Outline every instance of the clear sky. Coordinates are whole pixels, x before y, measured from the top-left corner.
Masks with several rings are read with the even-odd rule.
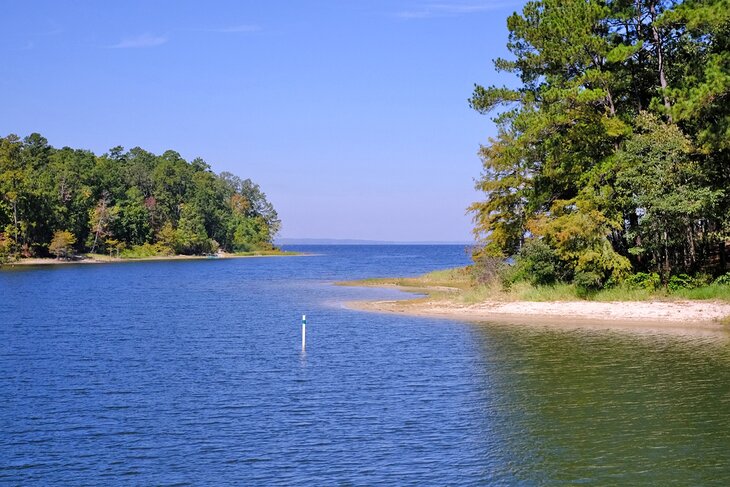
[[[282,237],[460,241],[471,240],[471,220],[464,208],[481,196],[472,189],[481,167],[476,150],[495,130],[490,120],[469,110],[467,101],[474,84],[502,83],[510,78],[495,73],[490,59],[506,55],[506,17],[523,2],[493,0],[267,1],[192,2],[151,0],[134,2],[3,0],[0,18],[0,87],[4,95],[0,115],[0,134],[41,132],[52,145],[91,149],[100,155],[113,146],[140,147],[158,154],[172,148],[189,160],[200,155],[216,172],[229,171],[258,182],[283,219]]]

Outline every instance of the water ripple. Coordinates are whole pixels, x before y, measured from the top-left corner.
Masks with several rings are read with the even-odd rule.
[[[145,263],[120,266],[86,266],[0,273],[0,483],[51,485],[125,484],[184,485],[533,485],[579,483],[598,485],[726,485],[730,483],[730,354],[727,344],[700,337],[636,336],[600,330],[568,330],[492,324],[477,325],[353,312],[332,304],[356,298],[395,297],[395,291],[331,287],[330,281],[359,277],[408,274],[465,263],[464,249],[444,247],[332,248],[310,258]],[[307,353],[300,352],[299,319],[305,312],[309,318]]]

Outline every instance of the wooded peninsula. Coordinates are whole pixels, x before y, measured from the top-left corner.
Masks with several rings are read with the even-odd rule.
[[[202,158],[188,162],[171,149],[158,156],[138,147],[126,151],[118,146],[99,157],[89,150],[52,147],[41,134],[34,133],[22,139],[13,134],[0,138],[0,264],[22,258],[54,256],[67,260],[78,253],[107,254],[131,258],[173,255],[202,255],[220,251],[233,252],[272,251],[273,239],[280,227],[280,221],[274,208],[256,183],[226,172],[216,175]]]
[[[469,105],[481,114],[493,113],[498,134],[479,150],[484,169],[476,187],[485,197],[471,206],[478,245],[473,249],[473,265],[409,278],[373,279],[343,283],[347,285],[393,287],[427,296],[411,300],[350,303],[356,309],[478,321],[523,320],[530,315],[540,322],[582,320],[593,325],[597,322],[704,324],[709,331],[725,333],[730,321],[730,273],[727,266],[730,243],[730,1],[590,0],[534,0],[507,19],[511,59],[495,59],[496,70],[518,76],[510,86],[475,86]]]
[[[499,133],[480,149],[484,170],[477,187],[486,197],[471,206],[481,246],[475,254],[476,277],[484,282],[499,280],[507,287],[522,280],[535,285],[573,284],[579,296],[625,284],[645,288],[698,287],[712,282],[730,284],[728,249],[730,242],[730,0],[663,1],[659,0],[546,0],[528,2],[521,12],[508,17],[510,59],[495,59],[496,70],[516,75],[518,82],[503,86],[476,86],[469,105],[481,114],[493,113]],[[515,265],[502,265],[506,258]]]

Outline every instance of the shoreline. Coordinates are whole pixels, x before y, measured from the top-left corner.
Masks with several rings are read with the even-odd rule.
[[[17,266],[21,267],[30,266],[82,265],[115,264],[135,262],[158,261],[195,260],[218,260],[244,258],[285,257],[295,257],[308,256],[309,254],[287,251],[269,253],[265,252],[259,253],[253,252],[249,254],[221,253],[213,257],[204,255],[179,255],[139,257],[131,257],[127,258],[117,257],[110,257],[98,255],[93,257],[84,257],[79,259],[69,260],[61,260],[53,258],[26,258],[11,262],[0,264],[0,270]]]
[[[601,322],[659,323],[712,325],[726,326],[720,322],[730,314],[730,304],[709,301],[679,301],[675,302],[655,301],[619,301],[611,302],[567,301],[545,302],[523,301],[506,302],[490,301],[474,304],[463,304],[450,301],[416,298],[414,299],[374,301],[348,301],[345,306],[356,310],[445,318],[451,318],[469,321],[513,320],[519,318]]]
[[[542,325],[559,327],[609,329],[615,328],[670,332],[684,334],[730,335],[730,303],[714,300],[589,301],[585,300],[559,301],[533,301],[485,300],[473,304],[460,301],[457,288],[449,292],[442,286],[420,286],[416,287],[387,283],[359,282],[355,281],[337,284],[360,287],[378,287],[394,289],[418,295],[412,298],[374,301],[350,301],[343,303],[346,308],[361,311],[453,320],[477,323],[494,322],[506,324]]]

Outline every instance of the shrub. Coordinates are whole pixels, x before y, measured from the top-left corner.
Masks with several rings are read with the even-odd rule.
[[[697,287],[702,287],[710,285],[713,281],[713,279],[711,275],[705,273],[701,273],[694,276],[694,280],[696,288]]]
[[[548,245],[540,240],[528,240],[521,249],[516,259],[513,281],[524,280],[535,286],[542,285],[550,285],[556,283],[561,278],[561,264],[554,250]]]
[[[716,278],[713,282],[713,284],[720,285],[725,285],[730,286],[730,272],[727,273],[722,275]]]
[[[690,276],[686,274],[680,274],[676,275],[670,276],[667,287],[670,291],[676,291],[682,289],[694,289],[698,286],[696,280]]]
[[[126,258],[140,258],[151,257],[161,255],[169,255],[168,248],[158,243],[156,244],[144,243],[144,244],[125,249],[121,251],[121,257]]]
[[[54,232],[52,239],[49,245],[49,251],[59,259],[68,259],[72,257],[74,252],[73,246],[76,242],[76,237],[69,231],[62,230]]]
[[[581,298],[585,298],[595,293],[602,288],[602,276],[595,272],[587,271],[577,272],[574,278],[574,283],[576,287],[576,294]]]
[[[473,255],[474,264],[471,267],[471,272],[472,278],[477,284],[488,285],[492,284],[500,280],[502,275],[507,271],[508,266],[503,257],[499,256],[490,255],[483,252],[476,251]]]
[[[638,272],[627,277],[624,282],[629,289],[644,289],[653,291],[659,289],[661,286],[661,276],[657,273],[650,273]]]
[[[10,261],[13,256],[13,249],[14,243],[11,237],[7,234],[0,232],[0,264]]]

